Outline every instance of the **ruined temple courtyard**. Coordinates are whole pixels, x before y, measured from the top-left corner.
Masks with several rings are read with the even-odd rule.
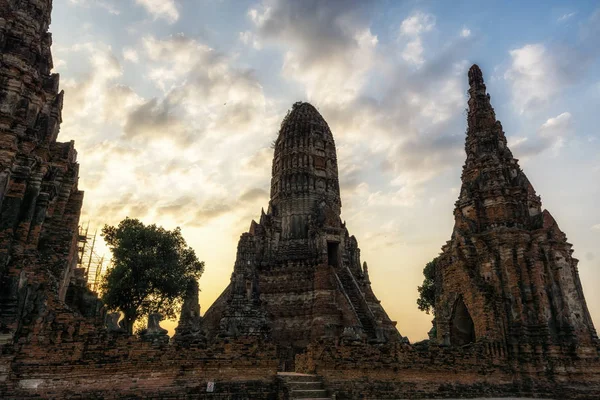
[[[269,153],[271,170],[260,169],[261,176],[270,176],[270,189],[262,208],[253,210],[241,200],[244,213],[261,211],[258,218],[244,222],[229,280],[213,304],[200,311],[199,292],[203,282],[189,281],[173,337],[161,326],[162,314],[150,314],[145,330],[131,335],[124,329],[121,313],[108,311],[96,292],[91,290],[77,250],[85,196],[79,184],[81,160],[95,155],[76,150],[74,141],[58,142],[65,98],[81,95],[76,89],[63,91],[52,54],[50,27],[53,0],[0,0],[0,398],[157,399],[526,399],[600,399],[600,343],[586,301],[574,249],[551,212],[543,207],[541,198],[516,157],[523,146],[510,147],[502,125],[497,118],[482,70],[476,63],[461,69],[461,82],[468,82],[465,137],[460,187],[454,194],[453,228],[437,254],[431,271],[433,320],[427,339],[411,343],[404,331],[413,322],[395,319],[371,275],[379,266],[362,258],[359,243],[384,239],[349,229],[342,215],[344,172],[341,157],[349,152],[335,146],[337,137],[318,107],[306,101],[294,102],[281,122]],[[255,76],[249,72],[237,75],[222,64],[226,57],[196,44],[192,47],[207,54],[192,70],[208,64],[215,68],[208,76],[186,78],[201,85],[218,75],[230,74],[228,82],[243,82],[249,91],[261,86],[247,83]],[[189,61],[188,42],[181,33],[171,46],[146,38],[146,46],[156,45],[153,55],[185,48],[174,63],[180,66]],[[266,36],[281,25],[264,22],[282,6],[274,0],[259,18],[255,9],[247,14]],[[432,30],[436,20],[426,18],[420,26],[409,18],[401,33],[420,46],[420,35]],[[174,114],[153,110],[139,125],[165,122],[164,130],[179,128]],[[111,2],[71,2],[70,7],[101,7],[114,18],[122,18]],[[189,94],[183,84],[169,92],[170,101]],[[180,4],[164,8],[174,24]],[[287,22],[292,25],[305,9],[297,9]],[[137,53],[130,48],[126,58],[137,65]],[[143,166],[149,170],[163,168],[152,160]],[[215,84],[201,94],[207,97],[221,86]],[[92,57],[106,71],[111,64]],[[249,34],[241,34],[239,40],[251,43]],[[161,85],[172,77],[163,71]],[[239,93],[229,90],[230,103]],[[411,60],[423,63],[418,52]],[[200,180],[194,190],[205,190]],[[297,61],[290,52],[287,62]],[[472,34],[463,28],[462,38]],[[118,85],[121,95],[129,90]],[[256,40],[255,51],[264,45]],[[189,102],[201,109],[197,99]],[[225,234],[215,229],[213,237]]]

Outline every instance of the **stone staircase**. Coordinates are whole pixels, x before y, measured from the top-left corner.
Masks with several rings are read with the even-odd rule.
[[[371,310],[369,309],[364,297],[347,267],[342,267],[340,270],[336,271],[342,285],[351,303],[357,314],[363,328],[369,339],[376,339],[377,335],[375,326]]]
[[[13,322],[17,318],[18,310],[18,302],[16,298],[12,297],[6,297],[2,296],[4,297],[0,297],[0,345],[6,344],[12,340],[12,332],[7,331],[6,325]]]
[[[299,399],[328,400],[334,399],[328,393],[321,378],[317,375],[288,372],[281,372],[276,375],[282,382],[282,386],[284,389],[284,399],[294,400]]]

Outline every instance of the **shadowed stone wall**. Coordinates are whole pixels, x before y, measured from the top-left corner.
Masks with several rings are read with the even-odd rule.
[[[465,147],[467,156],[462,175],[462,187],[454,212],[455,224],[451,239],[443,248],[437,263],[435,278],[436,284],[435,320],[438,342],[453,345],[464,344],[468,335],[468,320],[473,319],[473,340],[488,340],[496,343],[515,356],[519,353],[549,353],[569,351],[581,357],[598,356],[598,339],[583,293],[577,267],[578,260],[572,257],[572,246],[549,212],[541,209],[541,200],[508,148],[501,124],[496,119],[479,67],[475,65],[469,71],[469,93],[468,128]]]

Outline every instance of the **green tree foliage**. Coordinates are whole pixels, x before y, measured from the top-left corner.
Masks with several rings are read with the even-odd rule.
[[[422,285],[418,287],[419,297],[417,301],[418,308],[422,311],[424,311],[428,314],[431,312],[435,314],[435,274],[436,264],[438,259],[436,258],[431,261],[427,263],[423,271],[424,277],[425,277]]]
[[[112,253],[112,264],[103,278],[101,285],[102,298],[108,309],[123,311],[127,332],[132,335],[134,322],[139,318],[158,311],[168,318],[175,318],[190,279],[198,279],[204,271],[204,263],[198,260],[193,249],[187,246],[179,228],[169,231],[154,224],[146,226],[137,219],[126,218],[116,226],[104,226],[102,234]]]

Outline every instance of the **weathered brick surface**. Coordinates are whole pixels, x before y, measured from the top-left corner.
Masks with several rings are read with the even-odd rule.
[[[149,398],[215,398],[265,399],[273,397],[276,371],[278,363],[274,346],[257,342],[253,340],[230,343],[220,342],[207,349],[189,348],[184,349],[168,344],[156,346],[133,337],[105,335],[96,341],[65,343],[55,346],[44,346],[32,345],[24,346],[13,362],[11,370],[6,382],[7,386],[3,396],[19,398],[26,397],[62,398],[66,397],[89,398],[121,398],[126,397]],[[215,393],[206,393],[207,381],[215,381]]]
[[[570,245],[548,212],[542,212],[540,200],[506,147],[505,137],[494,115],[478,68],[472,69],[467,156],[453,237],[444,250],[437,273],[437,341],[410,345],[404,342],[371,290],[366,263],[361,266],[358,245],[342,223],[335,147],[331,131],[313,106],[298,103],[284,122],[275,146],[271,199],[268,211],[241,237],[231,283],[204,318],[200,318],[196,287],[189,288],[176,338],[169,344],[155,322],[153,330],[160,340],[143,339],[116,332],[114,320],[107,331],[101,306],[82,285],[75,270],[77,229],[83,195],[77,188],[78,166],[73,143],[56,143],[63,97],[58,91],[58,76],[51,74],[49,23],[51,0],[0,0],[0,313],[0,398],[165,398],[266,399],[284,398],[276,373],[278,369],[289,368],[319,374],[339,399],[471,397],[492,395],[600,399],[600,362],[595,331],[585,303]],[[215,382],[215,393],[206,393],[208,381]],[[455,340],[476,342],[461,347]]]
[[[463,169],[461,192],[454,211],[455,224],[451,239],[445,246],[437,264],[435,279],[436,283],[435,320],[438,342],[455,345],[483,339],[496,343],[514,357],[522,354],[524,358],[544,351],[550,357],[556,352],[571,352],[581,357],[598,356],[598,338],[585,301],[577,268],[578,260],[572,257],[572,247],[554,219],[547,210],[542,210],[540,199],[509,149],[500,122],[496,120],[480,69],[475,64],[469,72],[470,94],[466,143],[467,158]]]
[[[574,359],[567,354],[556,354],[551,358],[541,355],[525,359],[514,359],[500,352],[493,344],[481,342],[460,348],[434,345],[385,344],[376,346],[363,344],[337,345],[330,343],[310,344],[306,354],[296,356],[296,367],[301,372],[316,373],[323,377],[328,388],[335,391],[338,399],[459,398],[499,396],[528,397],[595,399],[600,397],[600,363],[598,358]]]
[[[49,31],[51,0],[24,1],[0,0],[0,287],[0,344],[13,342],[13,337],[27,338],[31,335],[49,335],[62,322],[60,314],[65,307],[64,302],[77,262],[77,233],[83,194],[77,187],[78,173],[77,155],[73,142],[61,143],[56,141],[60,125],[63,93],[58,91],[58,74],[50,74],[52,59],[50,52],[51,36]],[[47,293],[53,293],[54,299],[45,298]]]
[[[373,342],[404,341],[371,289],[367,269],[360,264],[360,252],[356,238],[350,235],[340,216],[341,208],[335,141],[327,123],[315,108],[307,103],[296,103],[283,121],[276,141],[272,168],[271,197],[267,212],[262,212],[259,223],[252,221],[249,231],[241,236],[230,285],[206,313],[205,321],[210,336],[223,335],[234,337],[241,334],[257,335],[271,338],[281,346],[293,348],[290,355],[305,348],[311,341],[326,337],[354,341],[369,341]],[[283,367],[291,367],[291,361]]]

